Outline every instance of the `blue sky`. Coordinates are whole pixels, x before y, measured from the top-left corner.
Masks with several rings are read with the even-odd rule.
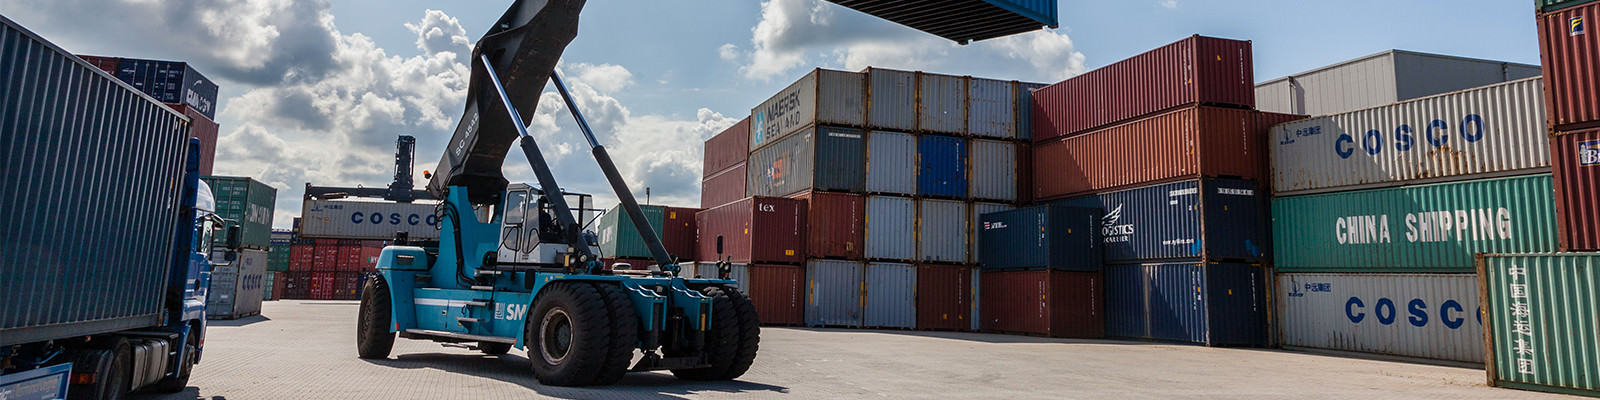
[[[726,1],[681,0],[677,1],[589,1],[584,10],[578,38],[567,48],[562,66],[584,109],[637,191],[649,185],[661,204],[697,205],[701,140],[748,114],[748,110],[813,67],[857,69],[866,65],[1049,83],[1194,34],[1253,40],[1258,82],[1393,48],[1537,64],[1538,56],[1531,1],[1204,1],[1198,0],[1062,1],[1060,29],[960,46],[818,0]],[[72,51],[89,54],[188,60],[222,85],[218,174],[253,176],[280,188],[276,226],[286,226],[299,209],[300,187],[307,181],[322,185],[385,185],[390,175],[394,134],[418,136],[418,170],[433,169],[462,105],[467,47],[503,12],[508,1],[337,0],[220,0],[203,2],[111,0],[0,0],[0,12]],[[534,117],[533,129],[566,187],[595,193],[603,205],[611,200],[563,107],[547,96]],[[512,156],[505,170],[511,180],[532,180],[525,163]]]

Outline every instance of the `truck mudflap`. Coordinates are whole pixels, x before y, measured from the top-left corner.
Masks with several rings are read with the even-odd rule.
[[[65,363],[12,374],[0,375],[0,398],[11,400],[50,400],[66,398],[72,367],[72,363]]]

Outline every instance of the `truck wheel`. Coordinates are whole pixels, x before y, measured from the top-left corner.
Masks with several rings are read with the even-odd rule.
[[[362,294],[358,320],[357,335],[358,357],[365,359],[386,359],[391,352],[395,339],[395,335],[389,328],[392,310],[391,309],[390,292],[385,280],[380,276],[368,280]]]
[[[628,292],[619,285],[608,282],[597,282],[592,285],[600,292],[607,308],[611,334],[608,339],[608,355],[600,373],[596,378],[594,384],[605,385],[616,383],[628,372],[629,365],[638,346],[638,316]]]
[[[487,355],[493,355],[498,356],[508,353],[512,345],[510,344],[495,342],[479,342],[478,347],[480,351]]]
[[[109,350],[98,352],[100,356],[92,372],[96,378],[94,384],[82,385],[74,385],[68,389],[68,399],[93,399],[116,400],[125,398],[130,391],[130,381],[132,369],[131,348],[126,339],[116,338]]]
[[[528,345],[530,359],[535,377],[543,384],[559,386],[579,386],[593,384],[609,356],[608,339],[611,335],[606,304],[600,292],[587,282],[555,282],[542,289],[535,301],[534,313],[530,314],[524,340]]]
[[[192,334],[188,336],[184,346],[184,355],[180,363],[177,376],[164,378],[151,386],[151,390],[161,393],[175,393],[183,391],[187,387],[195,362],[198,349],[198,335]]]
[[[731,380],[743,375],[753,363],[759,342],[759,323],[753,304],[737,288],[725,286],[709,286],[701,291],[713,299],[711,328],[706,332],[705,350],[710,366],[701,368],[671,370],[679,379],[692,380]]]

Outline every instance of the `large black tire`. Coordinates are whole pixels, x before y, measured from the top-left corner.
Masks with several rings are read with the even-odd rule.
[[[126,398],[131,389],[130,384],[132,372],[132,354],[131,347],[126,339],[116,337],[104,352],[96,352],[99,356],[93,371],[83,371],[94,373],[96,378],[94,384],[84,385],[74,385],[69,388],[68,398],[72,400],[87,399],[119,400]]]
[[[593,383],[599,385],[608,385],[618,382],[628,371],[629,365],[638,346],[638,316],[628,292],[620,286],[610,282],[594,282],[594,287],[600,292],[608,310],[608,321],[610,325],[610,335],[608,339],[608,355],[599,375]]]
[[[569,281],[551,283],[542,289],[535,300],[534,312],[528,317],[524,340],[528,345],[529,357],[535,377],[543,384],[558,386],[579,386],[595,384],[609,357],[609,340],[611,333],[608,310],[602,295],[593,285],[584,282]]]
[[[680,379],[706,381],[735,379],[747,372],[753,362],[759,346],[759,321],[753,305],[737,288],[729,286],[712,286],[702,289],[702,293],[713,298],[712,323],[706,334],[705,349],[710,366],[701,368],[672,370],[673,374]]]
[[[479,350],[485,354],[497,356],[507,354],[512,346],[511,344],[495,342],[479,342],[478,345]]]
[[[180,363],[178,374],[176,377],[167,377],[150,386],[150,390],[160,393],[175,393],[183,391],[187,386],[196,360],[199,342],[199,338],[198,331],[193,334],[189,335],[184,345],[184,356]]]
[[[362,292],[360,308],[358,316],[357,339],[358,357],[365,359],[386,359],[392,350],[396,335],[389,328],[392,312],[390,290],[381,275],[368,280]]]

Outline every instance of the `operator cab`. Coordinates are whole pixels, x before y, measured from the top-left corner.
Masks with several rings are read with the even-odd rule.
[[[562,243],[562,236],[552,208],[541,191],[526,184],[516,183],[507,187],[504,199],[498,248],[495,258],[497,264],[554,267],[564,266],[566,255],[573,252],[567,243]],[[586,194],[563,193],[572,209],[573,217],[587,228],[593,212],[591,196]],[[592,232],[586,230],[583,237],[592,254],[597,252],[597,238]]]

